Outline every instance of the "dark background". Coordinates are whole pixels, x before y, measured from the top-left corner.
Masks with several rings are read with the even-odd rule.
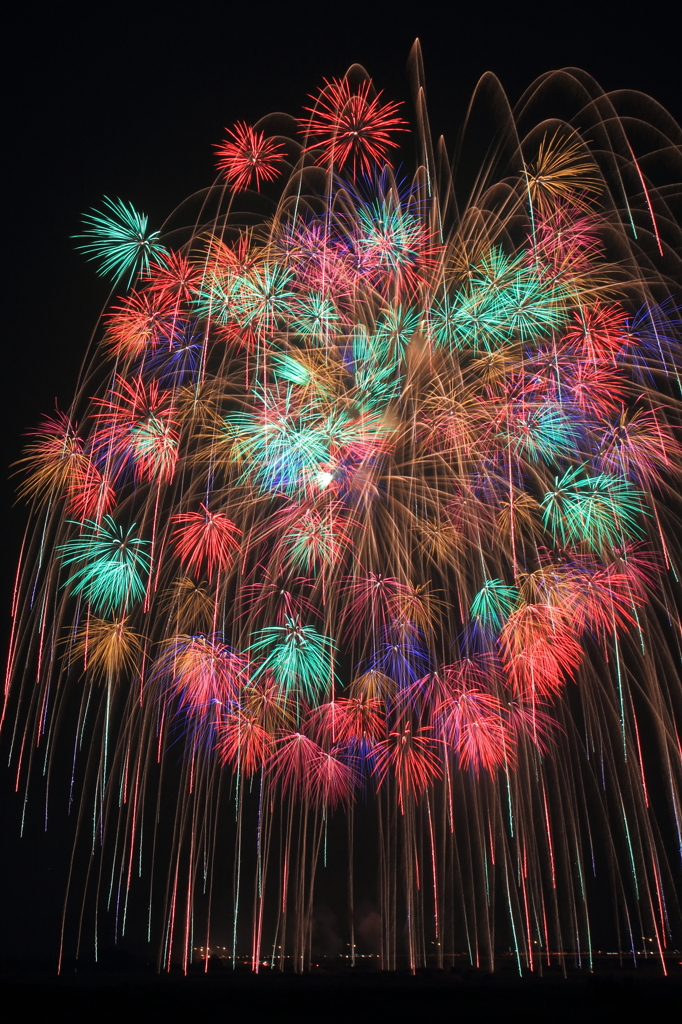
[[[85,349],[109,289],[73,247],[82,214],[108,194],[132,201],[157,227],[183,198],[214,180],[213,145],[237,118],[251,122],[276,109],[299,115],[308,93],[355,62],[363,64],[389,99],[404,100],[409,118],[410,87],[404,67],[416,36],[422,41],[432,128],[453,146],[472,91],[483,72],[494,71],[513,102],[540,73],[565,66],[584,67],[608,90],[626,87],[648,92],[682,120],[680,77],[680,18],[677,4],[507,3],[412,2],[400,10],[390,2],[306,3],[140,3],[5,3],[0,18],[4,38],[2,107],[5,145],[2,222],[5,257],[1,291],[2,371],[0,486],[4,526],[0,548],[0,612],[4,647],[13,571],[25,522],[24,509],[14,505],[8,466],[20,455],[23,434],[58,403],[67,407]],[[0,751],[1,838],[0,891],[0,956],[54,957],[69,851],[63,801],[54,800],[49,830],[44,832],[40,798],[28,804],[24,840],[18,839],[22,803],[13,793],[5,736]]]

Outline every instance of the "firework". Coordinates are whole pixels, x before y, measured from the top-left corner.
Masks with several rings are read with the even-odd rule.
[[[270,181],[276,179],[279,174],[277,166],[284,153],[283,147],[272,140],[266,138],[264,132],[260,132],[245,124],[237,123],[232,131],[228,131],[226,140],[217,148],[218,168],[224,172],[226,180],[235,191],[244,190],[253,182],[258,190],[262,181]]]
[[[149,931],[160,936],[160,964],[190,960],[197,935],[207,951],[213,934],[230,932],[235,961],[248,934],[252,964],[309,965],[316,886],[323,885],[328,841],[348,859],[350,950],[356,868],[375,874],[382,966],[443,964],[464,946],[475,964],[492,964],[500,944],[529,968],[592,954],[590,896],[595,883],[612,889],[616,940],[635,952],[649,933],[660,958],[679,925],[674,904],[681,773],[677,590],[681,564],[674,508],[680,476],[681,234],[655,175],[674,147],[661,116],[661,151],[637,165],[629,139],[637,122],[617,118],[621,93],[576,107],[572,120],[528,124],[552,79],[540,80],[521,101],[517,120],[473,126],[492,140],[484,168],[471,168],[465,142],[455,163],[433,155],[420,93],[417,145],[424,158],[410,181],[387,163],[409,126],[356,67],[346,77],[325,82],[287,141],[238,122],[218,148],[217,215],[192,231],[149,232],[146,217],[118,199],[87,215],[82,249],[122,291],[102,318],[99,353],[71,410],[46,420],[27,445],[19,494],[31,503],[34,541],[26,546],[15,596],[8,692],[13,711],[18,784],[29,787],[33,748],[57,749],[76,700],[80,806],[92,809],[95,900],[107,900],[119,932],[135,901],[150,907]],[[231,195],[266,190],[272,213],[245,223]],[[666,793],[670,815],[649,805],[652,787]],[[230,893],[230,911],[211,912],[216,892]],[[463,168],[476,185],[465,195],[459,182]],[[63,934],[71,940],[71,893]]]

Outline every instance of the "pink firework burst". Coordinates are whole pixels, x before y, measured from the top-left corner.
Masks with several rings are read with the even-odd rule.
[[[512,767],[515,763],[515,747],[512,737],[506,727],[503,716],[503,706],[498,698],[480,687],[470,684],[466,679],[466,673],[459,671],[457,666],[449,666],[445,674],[451,685],[450,691],[436,710],[435,718],[438,730],[444,740],[454,751],[462,768],[470,768],[477,776],[482,769],[492,773],[498,768],[506,764]]]
[[[172,638],[157,664],[155,676],[164,681],[169,694],[180,699],[181,705],[189,710],[200,712],[210,704],[230,705],[237,700],[241,688],[247,680],[247,663],[244,657],[235,652],[217,636],[180,636]]]
[[[336,756],[334,751],[327,752],[318,744],[300,732],[284,734],[278,741],[276,747],[267,764],[274,782],[278,782],[284,791],[289,792],[296,798],[307,800],[315,805],[325,805],[334,806],[339,803],[348,803],[351,798],[356,779],[354,770]]]

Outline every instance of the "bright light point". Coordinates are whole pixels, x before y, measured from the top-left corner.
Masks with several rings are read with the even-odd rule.
[[[324,489],[332,482],[333,478],[333,474],[326,471],[321,471],[317,476],[317,482],[320,489]]]

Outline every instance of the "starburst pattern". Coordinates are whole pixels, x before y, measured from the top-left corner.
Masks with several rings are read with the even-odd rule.
[[[370,175],[375,164],[385,164],[388,151],[396,145],[392,137],[393,132],[407,129],[406,122],[397,116],[399,105],[393,102],[380,103],[381,93],[373,96],[371,80],[366,80],[353,89],[348,78],[327,80],[314,101],[314,106],[306,109],[311,117],[301,122],[308,139],[308,150],[314,153],[322,163],[333,165],[339,170],[350,163],[354,175],[361,171]]]
[[[100,522],[86,520],[83,524],[72,524],[79,527],[79,533],[58,547],[57,553],[63,566],[75,567],[65,584],[73,594],[82,594],[96,612],[121,611],[138,602],[144,593],[144,579],[149,570],[150,560],[146,549],[148,542],[134,535],[135,523],[126,530],[120,526],[108,515]]]
[[[111,276],[115,284],[127,278],[128,286],[139,273],[149,273],[153,262],[163,262],[168,250],[160,243],[159,232],[148,232],[148,217],[134,209],[132,204],[119,199],[113,200],[105,197],[103,201],[106,213],[94,211],[84,216],[85,230],[81,236],[87,241],[79,247],[90,259],[100,262],[99,273],[103,276]]]
[[[216,147],[217,163],[218,169],[223,172],[227,181],[236,192],[244,190],[254,184],[258,191],[262,182],[275,180],[280,173],[279,165],[284,154],[284,148],[282,144],[266,137],[264,132],[256,130],[247,124],[239,122],[227,134],[226,140]]]

